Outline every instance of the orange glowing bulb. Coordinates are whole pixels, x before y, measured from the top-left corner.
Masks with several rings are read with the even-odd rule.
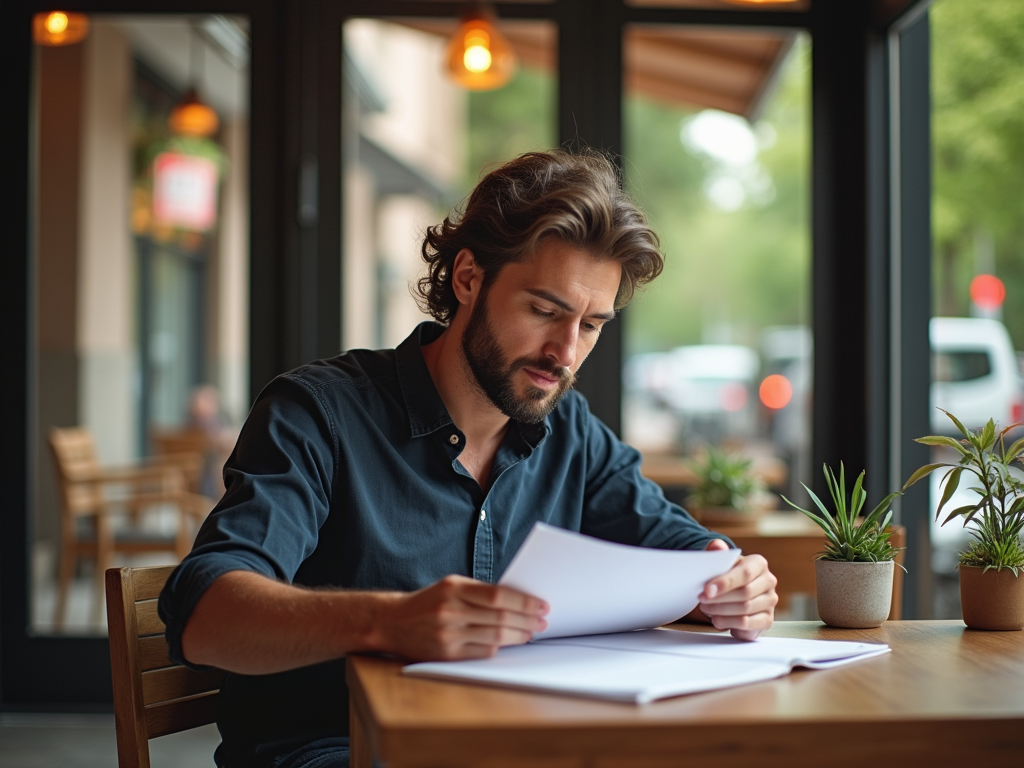
[[[53,11],[51,12],[37,13],[33,18],[33,39],[38,44],[48,46],[57,46],[68,45],[79,42],[87,35],[89,27],[88,17],[84,14]]]

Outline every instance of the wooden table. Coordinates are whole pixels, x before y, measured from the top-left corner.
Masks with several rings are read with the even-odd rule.
[[[1024,632],[985,632],[966,629],[961,621],[892,621],[875,630],[835,630],[816,622],[782,622],[773,627],[771,635],[887,642],[893,653],[830,670],[798,671],[773,681],[681,697],[638,706],[404,677],[398,661],[368,656],[349,657],[347,677],[351,692],[353,767],[370,768],[370,752],[390,768],[509,768],[523,766],[542,768],[772,768],[814,766],[994,767],[1024,765]]]

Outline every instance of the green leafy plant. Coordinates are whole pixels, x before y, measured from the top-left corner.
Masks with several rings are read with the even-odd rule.
[[[696,508],[724,507],[742,511],[747,511],[750,497],[756,493],[763,491],[763,486],[751,473],[751,460],[714,447],[709,447],[701,459],[691,462],[690,466],[697,477],[697,483],[689,497],[689,503]]]
[[[998,432],[994,421],[990,419],[985,426],[975,431],[968,430],[952,413],[943,410],[964,437],[960,440],[945,436],[927,436],[915,440],[926,445],[950,447],[960,455],[958,463],[934,463],[923,466],[913,473],[904,486],[904,491],[921,479],[942,468],[948,468],[943,477],[945,485],[935,514],[938,519],[960,485],[965,473],[980,484],[969,488],[980,496],[977,502],[955,508],[942,521],[942,526],[959,516],[974,539],[968,549],[960,554],[960,564],[981,567],[985,570],[1008,568],[1017,576],[1024,567],[1024,546],[1021,541],[1021,534],[1024,529],[1024,482],[1011,472],[1011,463],[1023,460],[1024,438],[1019,439],[1007,449],[1004,444],[1007,433],[1021,424],[1011,425]]]
[[[857,477],[848,501],[846,493],[845,469],[841,462],[838,481],[828,464],[822,466],[835,511],[831,512],[812,490],[803,486],[820,512],[806,510],[782,496],[788,504],[801,512],[822,528],[827,538],[825,550],[817,555],[818,559],[852,562],[880,562],[894,560],[899,549],[892,546],[889,540],[892,533],[888,528],[892,515],[890,504],[900,493],[890,493],[858,524],[858,518],[868,495],[863,489],[864,471]]]

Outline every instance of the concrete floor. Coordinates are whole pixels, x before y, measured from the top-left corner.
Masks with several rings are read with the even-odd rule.
[[[117,757],[113,715],[89,715],[0,713],[0,765],[4,768],[117,768]],[[220,740],[215,725],[203,727],[150,740],[151,768],[213,768],[212,754]]]

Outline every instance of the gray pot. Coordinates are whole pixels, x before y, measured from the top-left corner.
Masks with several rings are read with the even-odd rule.
[[[830,626],[846,628],[868,628],[879,627],[889,615],[892,597],[894,561],[872,562],[853,562],[818,560],[815,563],[818,613],[822,620]]]

